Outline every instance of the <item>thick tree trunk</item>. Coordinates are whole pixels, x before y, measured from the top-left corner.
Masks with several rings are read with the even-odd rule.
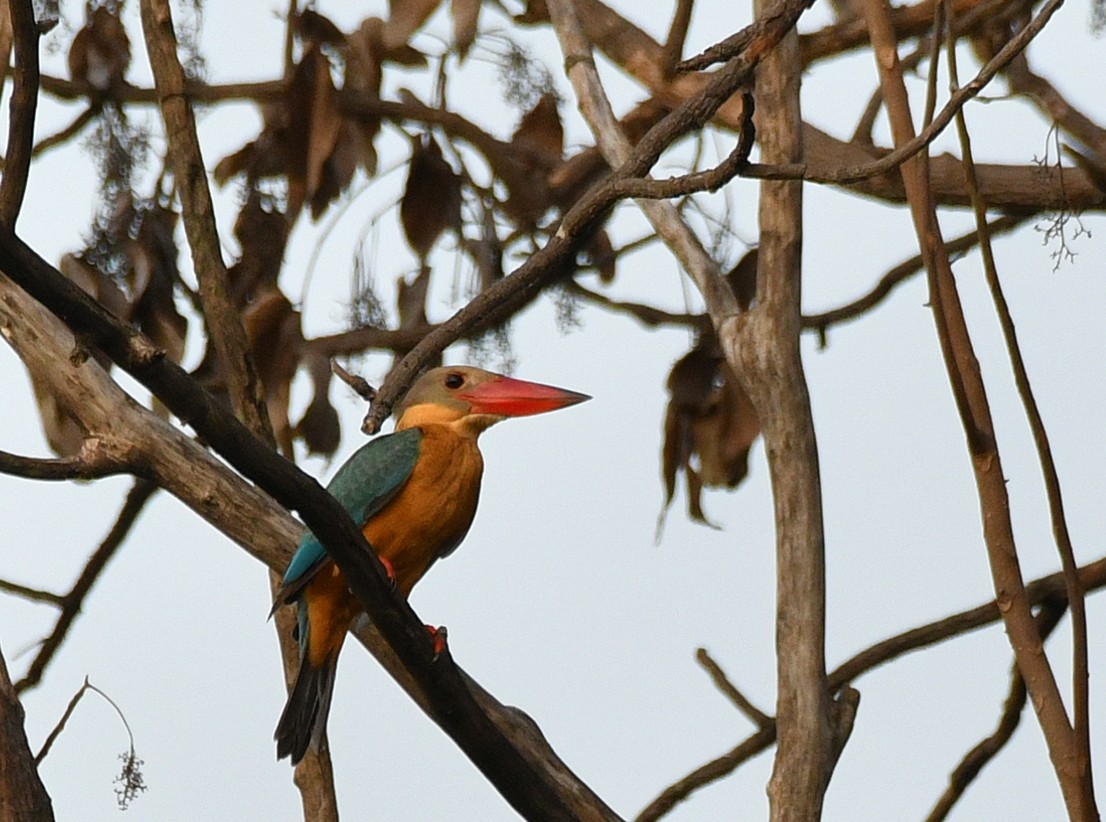
[[[24,728],[24,711],[12,684],[2,654],[0,654],[0,822],[51,822],[54,818],[50,797],[39,777],[36,764],[30,749]]]

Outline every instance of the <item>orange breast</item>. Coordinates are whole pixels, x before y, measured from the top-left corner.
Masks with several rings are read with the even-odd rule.
[[[390,561],[395,572],[398,588],[405,597],[435,560],[451,552],[467,533],[475,515],[483,467],[482,459],[474,438],[456,432],[446,425],[425,425],[419,459],[409,479],[396,497],[364,525],[363,533],[376,552]]]

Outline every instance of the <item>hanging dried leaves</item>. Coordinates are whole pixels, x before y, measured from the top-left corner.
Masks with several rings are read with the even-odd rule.
[[[461,220],[461,179],[445,159],[439,146],[433,136],[426,135],[414,139],[405,190],[400,203],[400,219],[407,241],[423,263],[434,244],[445,231],[459,228]]]
[[[548,180],[549,173],[559,165],[563,152],[563,129],[557,107],[558,102],[555,93],[547,92],[541,96],[533,108],[524,115],[511,140],[512,145],[523,150],[520,155],[496,164],[496,171],[508,188],[508,197],[503,206],[522,231],[529,231],[537,224],[545,213],[555,205]]]
[[[299,313],[275,285],[264,285],[254,296],[243,312],[242,321],[258,375],[264,387],[268,412],[277,442],[285,456],[293,458],[293,431],[289,418],[289,408],[291,383],[299,366],[303,344]]]
[[[318,219],[332,202],[347,189],[358,166],[374,175],[378,159],[373,144],[380,122],[374,118],[350,119],[342,113],[329,61],[320,46],[337,47],[344,61],[344,86],[352,91],[379,95],[382,60],[390,59],[413,64],[424,60],[422,55],[404,45],[390,51],[382,45],[384,23],[377,18],[367,18],[355,32],[347,37],[330,21],[316,12],[308,11],[298,17],[297,29],[305,41],[304,53],[288,80],[283,99],[264,108],[265,126],[257,139],[219,161],[213,174],[220,185],[243,173],[251,183],[264,178],[285,177],[288,187],[287,215],[293,220],[307,204],[314,219]]]
[[[308,348],[305,351],[305,361],[308,373],[313,383],[314,395],[303,416],[295,428],[295,432],[303,441],[310,453],[331,456],[336,452],[340,443],[341,432],[338,413],[330,402],[328,394],[332,376],[332,372],[327,358]]]
[[[131,59],[131,50],[129,38],[119,17],[103,5],[91,11],[85,26],[74,36],[67,58],[70,75],[73,80],[86,83],[99,92],[106,92],[122,84]]]
[[[704,514],[701,502],[702,487],[735,487],[747,474],[748,451],[761,431],[755,410],[722,356],[715,339],[710,335],[676,363],[670,373],[667,386],[670,396],[665,418],[662,469],[665,488],[664,510],[668,508],[674,496],[677,476],[682,469],[687,479],[688,509],[690,518],[714,526]]]
[[[749,450],[761,431],[755,409],[723,355],[717,338],[710,329],[704,330],[696,346],[673,366],[667,381],[669,401],[666,411],[662,455],[662,473],[665,489],[665,498],[661,522],[673,498],[678,474],[682,470],[686,476],[689,517],[715,527],[703,513],[701,498],[702,487],[736,487],[747,475]],[[748,311],[755,297],[757,253],[755,247],[726,275],[742,309]]]
[[[188,322],[175,305],[174,290],[178,276],[177,247],[174,237],[178,214],[168,209],[158,206],[146,210],[141,213],[135,238],[127,243],[129,265],[126,276],[131,290],[131,315],[134,322],[173,361],[179,363],[183,359]]]

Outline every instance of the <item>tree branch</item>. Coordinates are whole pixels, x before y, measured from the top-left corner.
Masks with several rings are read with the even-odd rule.
[[[157,486],[149,480],[138,479],[128,494],[114,524],[103,541],[89,559],[70,592],[62,598],[61,609],[52,632],[41,644],[38,652],[25,675],[15,686],[16,693],[21,693],[39,684],[46,669],[60,648],[78,615],[88,594],[129,533],[145,505],[157,490]]]
[[[63,458],[32,458],[0,451],[0,473],[36,480],[90,480],[125,473],[133,473],[134,466],[114,452],[104,447],[102,442],[95,438],[86,438],[82,444],[80,452],[75,456]]]
[[[0,178],[0,225],[13,229],[24,198],[33,148],[34,128],[38,94],[39,71],[38,58],[38,32],[35,24],[33,7],[30,0],[10,0],[0,13],[10,14],[14,42],[15,62],[12,93],[9,103],[9,117],[8,140],[3,174]]]

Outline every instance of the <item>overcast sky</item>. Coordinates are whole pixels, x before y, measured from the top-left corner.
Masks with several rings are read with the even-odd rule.
[[[703,503],[722,530],[688,523],[681,491],[658,546],[653,532],[662,497],[659,461],[666,372],[692,343],[684,330],[645,331],[634,320],[582,306],[575,329],[559,327],[553,302],[543,298],[510,327],[515,375],[586,392],[595,400],[555,414],[505,423],[483,436],[486,471],[480,511],[465,544],[416,588],[411,602],[424,621],[448,626],[453,657],[489,691],[532,715],[563,759],[619,813],[631,817],[671,782],[738,743],[754,729],[716,690],[692,657],[704,645],[759,708],[774,711],[774,537],[764,449],[754,447],[749,478],[737,492],[709,492]],[[297,819],[301,811],[287,762],[277,762],[271,735],[285,698],[264,568],[164,493],[153,501],[99,583],[43,683],[24,697],[31,748],[37,749],[86,675],[126,712],[149,788],[126,812],[130,822]],[[885,637],[992,597],[973,479],[920,277],[900,287],[876,312],[830,333],[826,350],[810,335],[802,341],[821,459],[828,566],[828,666]],[[826,798],[826,820],[914,819],[925,816],[961,755],[993,729],[1009,684],[1010,650],[1000,627],[993,627],[902,659],[855,682],[863,697],[856,725]],[[1059,468],[1077,559],[1086,563],[1106,551],[1104,408],[1105,221],[1085,215],[1073,258],[1056,269],[1037,230],[997,241],[998,264]],[[452,744],[357,646],[350,645],[342,659],[329,727],[340,809],[347,820],[511,820],[516,815]],[[0,475],[0,577],[64,592],[110,527],[130,481],[120,477],[89,484],[37,484]],[[806,191],[804,310],[826,310],[858,296],[915,249],[908,212],[811,185]],[[995,418],[1026,579],[1058,568],[1036,459],[976,254],[955,267]],[[325,238],[322,224],[297,226],[281,283],[296,296],[317,242],[322,245],[304,315],[309,336],[341,328],[353,248],[368,242],[383,297],[416,263],[392,217],[366,227],[397,195],[406,173],[400,167],[360,194]],[[110,706],[89,694],[40,769],[60,821],[117,819],[112,783],[127,736]],[[1062,818],[1063,807],[1035,718],[1027,713],[1016,738],[974,784],[952,819],[1031,821]],[[51,262],[78,248],[94,202],[95,173],[86,155],[66,148],[35,163],[18,233]],[[278,9],[211,3],[203,26],[212,82],[275,77],[283,33]],[[1097,75],[1106,45],[1089,34],[1087,8],[1068,3],[1030,50],[1034,61],[1089,115],[1106,122]],[[979,160],[1028,163],[1047,149],[1049,128],[1022,102],[997,99],[968,106]],[[821,66],[806,77],[804,114],[819,125],[846,136],[876,82],[870,53],[859,53],[825,75]],[[765,819],[769,752],[672,813],[672,820]],[[649,249],[622,261],[611,294],[679,311],[699,305],[668,255]],[[47,456],[25,370],[6,346],[0,352],[6,411],[0,417],[0,449]],[[0,646],[16,679],[53,623],[53,609],[0,595]],[[256,109],[237,104],[201,115],[207,167],[257,134]],[[1106,603],[1099,594],[1088,601],[1097,782],[1106,785],[1106,702],[1100,695]],[[473,79],[453,92],[485,100],[479,121],[506,138],[516,119],[491,91],[496,82],[478,47],[468,62]],[[704,202],[717,213],[732,205],[732,228],[747,242],[756,238],[755,183],[740,183]],[[716,1],[697,5],[690,52],[747,22]],[[342,387],[331,394],[344,419],[339,461],[360,445],[361,403]],[[442,254],[431,319],[450,315],[454,279],[468,276]],[[1070,692],[1070,625],[1065,619],[1047,647],[1065,693]],[[567,83],[561,82],[569,145],[590,142]],[[135,43],[131,82],[149,85],[134,2],[125,12]],[[47,98],[40,107],[39,136],[55,132],[75,115]],[[382,3],[321,5],[346,29]],[[604,69],[620,112],[643,97],[636,87]],[[619,211],[617,240],[642,235],[643,219],[628,205]],[[234,189],[221,192],[219,219],[227,243],[235,212]],[[668,12],[632,19],[663,40]],[[372,382],[381,379],[390,360],[371,356],[360,367]],[[969,229],[967,214],[943,216],[946,237]],[[560,63],[555,42],[542,36],[534,41],[553,69]],[[308,458],[302,467],[326,479],[338,464]],[[381,158],[398,157],[396,131],[384,129]],[[425,92],[425,78],[407,74],[384,91],[407,85]],[[63,74],[64,49],[45,60],[49,73]],[[468,362],[472,352],[456,345],[446,361]],[[310,388],[299,381],[293,405],[302,410]],[[802,25],[809,30],[827,19],[820,7]],[[429,28],[444,35],[449,21],[439,14]],[[187,366],[197,363],[200,347],[192,340]]]

